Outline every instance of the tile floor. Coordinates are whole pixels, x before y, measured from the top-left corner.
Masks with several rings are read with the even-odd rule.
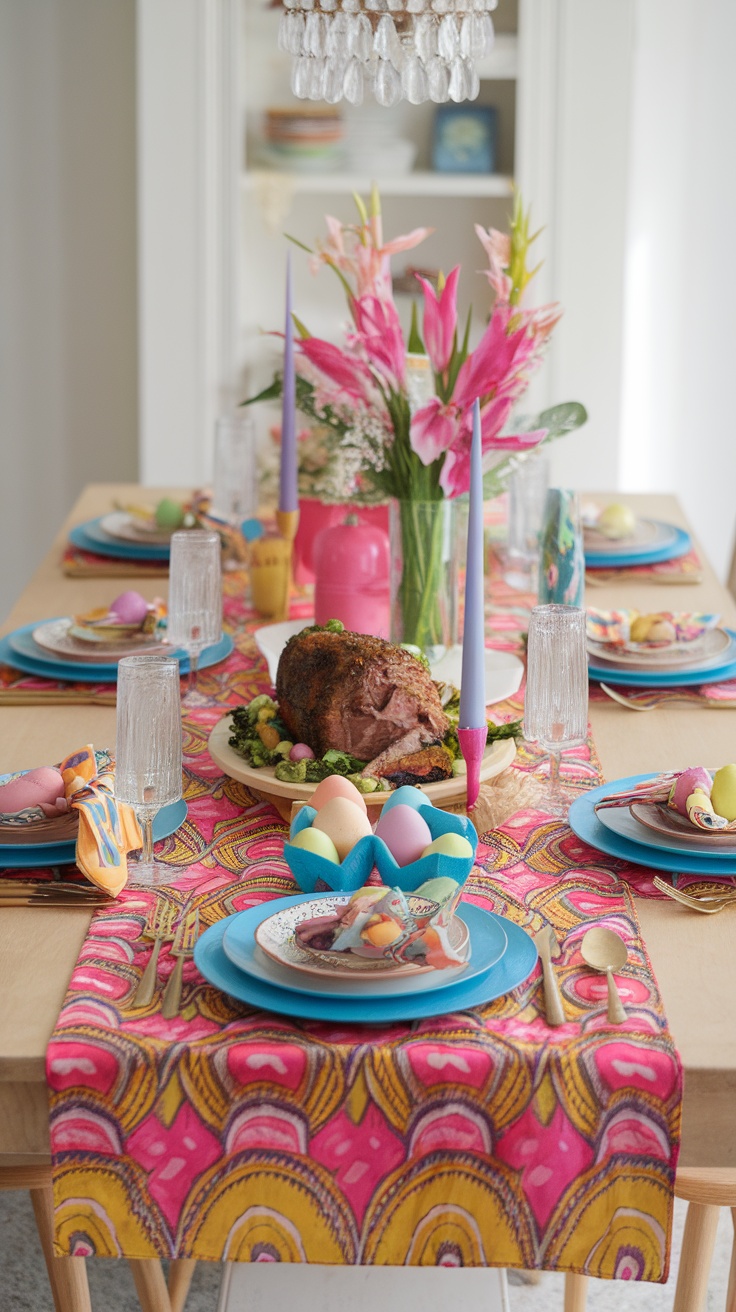
[[[52,1301],[28,1195],[21,1192],[0,1194],[0,1312],[52,1312]],[[666,1286],[604,1282],[591,1282],[588,1312],[671,1312],[685,1207],[676,1203],[672,1276]],[[110,1261],[89,1262],[89,1280],[94,1312],[140,1312],[127,1264]],[[511,1312],[563,1312],[563,1278],[555,1274],[543,1272],[538,1284],[525,1286],[510,1282],[509,1297]],[[706,1312],[722,1312],[725,1305],[733,1230],[730,1215],[725,1209],[721,1215]],[[216,1312],[221,1270],[216,1264],[200,1263],[197,1268],[185,1312]],[[467,1306],[463,1312],[477,1312]]]

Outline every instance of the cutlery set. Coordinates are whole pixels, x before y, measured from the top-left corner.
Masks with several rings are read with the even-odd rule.
[[[688,890],[680,889],[655,876],[653,881],[654,885],[658,890],[687,908],[706,914],[715,914],[730,905],[736,905],[736,888],[724,885],[710,884],[704,887],[700,885]]]
[[[614,971],[620,972],[626,964],[628,956],[626,944],[616,932],[601,926],[592,926],[583,937],[580,950],[585,963],[595,970],[607,975],[608,985],[608,1019],[611,1024],[620,1024],[626,1022],[626,1013],[613,975]],[[561,955],[561,947],[551,926],[544,926],[534,938],[542,968],[546,1018],[549,1026],[565,1025],[566,1021],[563,1002],[553,961]]]
[[[70,881],[31,881],[11,879],[0,879],[0,907],[18,907],[42,905],[58,908],[73,908],[90,910],[111,904],[111,899],[100,890],[89,884],[77,884]]]
[[[164,942],[171,942],[170,955],[176,958],[175,966],[168,979],[163,995],[162,1014],[166,1019],[174,1019],[180,1012],[184,961],[193,955],[196,941],[199,935],[199,909],[181,911],[179,907],[165,899],[157,899],[150,913],[143,937],[153,940],[152,953],[133,996],[131,1007],[135,1009],[145,1008],[152,1002],[158,983],[158,964],[161,947]]]

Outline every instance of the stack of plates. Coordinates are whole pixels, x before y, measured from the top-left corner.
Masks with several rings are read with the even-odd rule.
[[[655,779],[655,775],[637,775],[616,780],[593,789],[576,799],[571,805],[568,818],[570,826],[576,835],[603,853],[645,866],[667,871],[725,877],[736,875],[736,833],[698,831],[694,826],[685,827],[678,816],[663,804],[655,806],[633,801],[629,806],[595,809],[597,803],[609,796],[632,788],[641,783]]]
[[[683,556],[691,549],[689,534],[676,526],[656,520],[640,519],[636,523],[633,533],[626,538],[613,540],[606,538],[595,530],[594,526],[585,526],[583,535],[586,568],[621,568],[639,565],[659,563]]]
[[[35,869],[75,863],[76,833],[67,841],[49,841],[42,836],[49,831],[42,822],[39,826],[32,825],[26,827],[21,841],[3,825],[0,834],[0,869]],[[160,810],[154,819],[153,828],[154,842],[172,835],[186,819],[187,809],[185,801],[181,800]],[[6,783],[14,776],[10,774],[0,775],[0,784]],[[40,837],[34,839],[30,830],[36,830]]]
[[[534,969],[538,954],[531,938],[512,922],[469,903],[460,903],[451,932],[458,951],[467,953],[465,966],[436,971],[425,966],[354,957],[337,960],[338,954],[306,952],[296,943],[295,928],[303,920],[330,913],[350,900],[347,895],[319,894],[282,898],[264,903],[220,920],[203,934],[195,947],[195,963],[206,980],[243,1003],[286,1015],[325,1020],[380,1023],[462,1011],[494,1000],[522,983]]]
[[[71,680],[76,682],[115,683],[117,679],[117,661],[126,655],[149,654],[153,651],[179,659],[182,675],[189,671],[189,659],[182,649],[173,650],[161,642],[154,643],[140,639],[122,640],[112,649],[107,648],[101,653],[95,644],[72,638],[68,631],[75,622],[68,616],[39,623],[35,622],[17,629],[0,639],[0,661],[25,673],[57,680]],[[218,643],[203,650],[199,662],[199,668],[209,667],[227,658],[233,650],[232,638],[224,634]]]
[[[339,167],[343,160],[343,126],[340,111],[331,106],[313,106],[266,110],[264,117],[264,142],[260,152],[261,160],[270,167],[296,171],[315,171],[330,170]]]
[[[657,687],[692,685],[722,682],[736,677],[736,633],[726,628],[711,628],[692,640],[681,640],[658,648],[642,643],[629,643],[623,648],[614,649],[607,643],[588,638],[589,677],[593,680],[626,686]]]
[[[168,561],[170,554],[170,533],[154,532],[141,527],[141,521],[125,511],[115,511],[75,526],[70,533],[70,541],[80,549],[100,555],[123,559]]]

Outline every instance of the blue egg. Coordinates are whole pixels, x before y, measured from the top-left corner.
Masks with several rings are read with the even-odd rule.
[[[396,805],[405,805],[417,810],[424,807],[432,807],[432,801],[419,789],[410,785],[405,785],[393,792],[383,805],[382,814],[384,814]]]

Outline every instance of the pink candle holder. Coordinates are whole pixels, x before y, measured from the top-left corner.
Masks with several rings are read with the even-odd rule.
[[[339,619],[347,630],[385,638],[389,638],[390,620],[390,552],[388,535],[382,529],[358,523],[357,516],[350,514],[344,522],[321,530],[314,543],[315,587],[315,622],[323,626],[329,619]]]

